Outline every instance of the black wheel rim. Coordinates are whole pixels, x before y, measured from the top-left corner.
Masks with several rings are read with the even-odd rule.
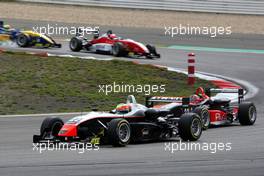
[[[77,41],[76,40],[72,40],[70,44],[70,46],[73,50],[74,49],[77,47]]]
[[[249,109],[249,113],[250,121],[253,122],[256,120],[256,116],[257,116],[256,112],[256,108],[253,106],[252,105]]]
[[[193,119],[191,126],[191,131],[193,135],[193,136],[198,137],[200,135],[201,131],[201,124],[199,119],[195,118],[196,119]]]
[[[202,119],[203,125],[204,127],[208,127],[210,123],[210,116],[208,111],[204,111],[202,114]]]
[[[121,123],[118,129],[118,134],[120,141],[124,143],[128,142],[128,141],[130,138],[130,129],[128,124],[126,123]]]
[[[114,45],[113,48],[113,55],[118,55],[119,51],[119,47],[116,45]]]
[[[20,36],[18,39],[18,44],[20,45],[24,45],[25,44],[27,39],[26,38],[25,36]]]

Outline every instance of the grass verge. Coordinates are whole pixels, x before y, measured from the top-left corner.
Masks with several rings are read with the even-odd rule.
[[[0,114],[15,114],[38,113],[88,111],[94,108],[101,110],[108,110],[112,109],[119,103],[125,102],[127,94],[134,94],[140,103],[144,103],[145,97],[144,93],[110,93],[107,95],[101,91],[99,94],[99,85],[113,84],[114,81],[116,84],[141,85],[160,85],[164,84],[166,91],[163,93],[154,93],[150,95],[186,96],[192,94],[197,86],[201,86],[205,87],[212,86],[210,82],[198,79],[194,87],[189,87],[186,83],[187,76],[186,75],[168,71],[162,68],[158,68],[148,65],[137,65],[131,62],[116,60],[109,61],[89,60],[83,60],[75,58],[42,57],[24,54],[25,53],[2,53],[0,56]]]

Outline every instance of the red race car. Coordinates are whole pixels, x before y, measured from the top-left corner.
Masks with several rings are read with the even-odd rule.
[[[100,36],[99,37],[99,32],[95,34],[93,39],[91,40],[88,39],[84,37],[77,33],[77,35],[70,40],[70,42],[69,46],[72,51],[77,52],[81,50],[85,50],[96,53],[105,54],[109,54],[113,55],[117,57],[121,56],[126,57],[126,56],[135,57],[143,57],[141,56],[148,58],[160,58],[160,54],[158,54],[155,47],[149,44],[145,45],[143,44],[130,39],[122,39],[121,37],[117,37],[110,29],[108,32]]]
[[[180,116],[181,114],[186,112],[186,105],[189,109],[189,111],[196,113],[200,116],[203,123],[203,129],[207,129],[209,126],[226,125],[238,122],[242,125],[253,125],[255,122],[257,117],[257,113],[255,105],[251,102],[247,102],[243,100],[244,90],[242,89],[207,89],[205,92],[203,88],[199,87],[196,91],[196,93],[187,98],[179,97],[148,97],[146,101],[147,107],[152,107],[155,109],[163,110],[167,110],[174,114],[174,116]],[[230,99],[225,98],[221,98],[211,97],[211,93],[238,93],[238,99],[237,103],[232,103]]]

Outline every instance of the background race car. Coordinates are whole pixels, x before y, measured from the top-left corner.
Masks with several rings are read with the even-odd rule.
[[[0,41],[5,41],[10,40],[16,42],[19,47],[39,47],[48,48],[52,47],[61,48],[61,44],[56,43],[50,36],[36,32],[28,30],[13,29],[8,25],[4,25],[4,22],[0,21]]]
[[[243,100],[244,90],[242,89],[216,89],[212,88],[205,91],[203,88],[199,87],[194,94],[187,98],[179,97],[151,97],[147,98],[146,103],[148,107],[153,107],[154,109],[158,109],[158,111],[168,111],[174,114],[174,116],[180,116],[185,113],[186,105],[190,111],[196,113],[200,116],[203,123],[203,129],[207,129],[211,125],[217,126],[218,125],[226,125],[238,122],[242,125],[253,125],[255,122],[257,117],[257,113],[255,105],[251,102],[247,102]],[[238,99],[237,103],[231,103],[231,100],[226,98],[211,98],[211,93],[238,93]]]
[[[106,34],[99,36],[99,31],[95,34],[93,39],[91,40],[81,36],[79,35],[77,31],[77,35],[71,39],[70,44],[70,49],[73,51],[77,52],[83,49],[89,51],[97,53],[109,54],[113,55],[117,57],[122,56],[139,57],[143,56],[147,58],[160,58],[160,54],[157,53],[155,46],[149,45],[150,44],[145,45],[141,43],[135,41],[131,39],[122,39],[121,37],[117,37],[110,29]]]
[[[255,122],[257,118],[257,113],[256,108],[253,102],[248,101],[244,101],[244,90],[242,89],[207,89],[206,92],[209,98],[204,100],[201,104],[207,106],[210,114],[210,125],[224,125],[231,124],[237,122],[238,122],[242,125],[253,125]],[[237,93],[238,95],[238,99],[237,103],[232,103],[230,99],[225,98],[217,99],[212,99],[211,96],[212,93]]]

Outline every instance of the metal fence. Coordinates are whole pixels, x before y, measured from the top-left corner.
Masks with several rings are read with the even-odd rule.
[[[264,15],[264,0],[19,0],[21,1],[34,2],[53,3],[60,4],[83,5],[95,6],[112,7],[130,8],[143,9],[149,9],[168,10],[183,11],[202,12],[225,13],[241,14]]]

